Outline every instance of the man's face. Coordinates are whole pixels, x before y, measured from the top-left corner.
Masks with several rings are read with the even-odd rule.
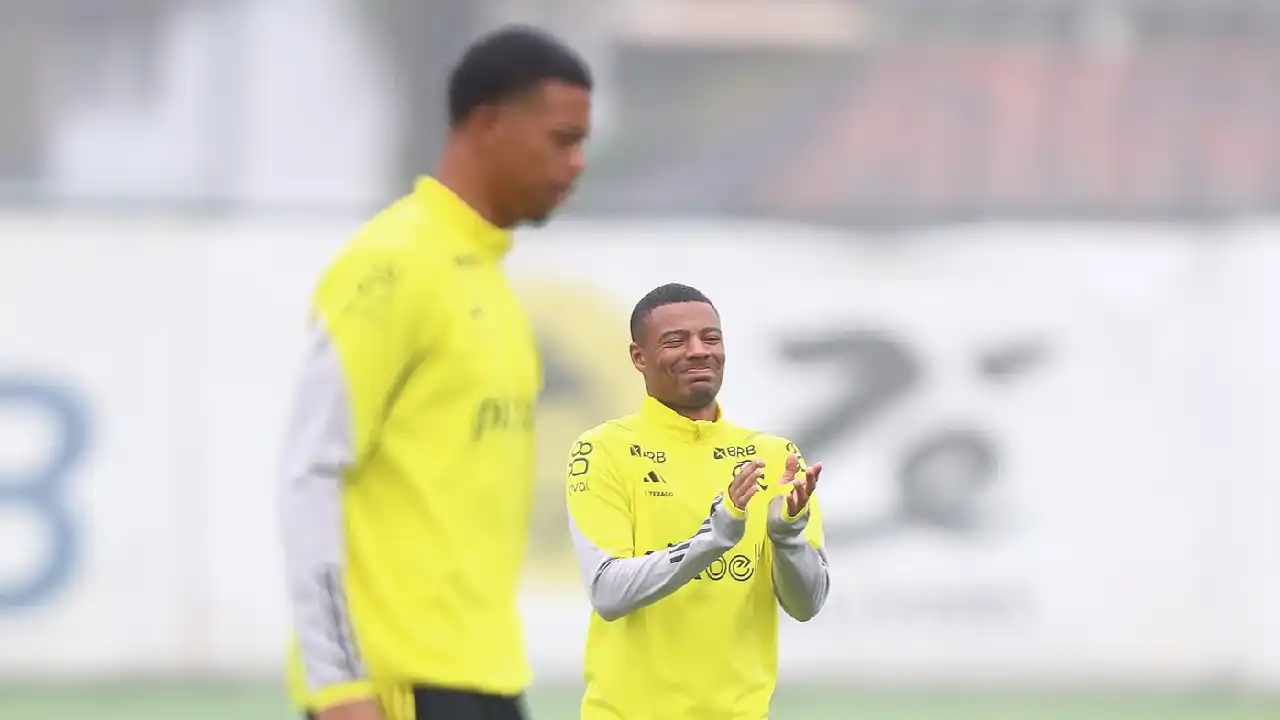
[[[717,312],[709,304],[700,302],[682,302],[655,308],[648,317],[639,343],[633,343],[631,349],[633,364],[644,375],[648,393],[670,407],[679,410],[697,410],[705,408],[713,403],[721,387],[725,357],[722,333]]]
[[[516,221],[542,222],[566,199],[585,166],[584,143],[590,132],[590,91],[563,82],[545,81],[539,89],[505,107],[492,148],[501,184]]]

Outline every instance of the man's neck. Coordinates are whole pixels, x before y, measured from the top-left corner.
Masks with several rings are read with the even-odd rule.
[[[716,420],[716,406],[712,405],[696,411],[686,413],[682,413],[689,419],[697,421],[706,421],[710,422]]]
[[[717,405],[714,401],[704,407],[693,409],[668,406],[678,414],[690,420],[699,421],[715,421],[717,418]]]
[[[508,228],[515,223],[497,213],[495,202],[486,187],[487,183],[480,170],[480,165],[466,146],[453,136],[446,140],[434,177],[486,220],[497,227]]]

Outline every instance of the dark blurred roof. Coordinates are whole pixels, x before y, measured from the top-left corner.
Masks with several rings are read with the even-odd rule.
[[[1123,58],[1091,57],[1024,47],[914,48],[889,52],[873,60],[859,88],[848,93],[807,140],[796,144],[794,158],[764,173],[754,200],[761,207],[784,214],[882,216],[905,212],[931,215],[1010,213],[1160,214],[1234,212],[1280,207],[1280,47],[1246,47],[1226,42],[1153,48]]]
[[[1042,10],[1047,9],[1088,10],[1091,6],[1099,6],[1132,9],[1149,9],[1164,12],[1173,12],[1189,10],[1209,12],[1244,9],[1267,13],[1280,11],[1275,0],[1114,0],[1093,4],[1084,0],[848,0],[851,4],[871,7],[895,9],[946,10],[965,10],[994,8],[1015,10],[1029,8]]]
[[[606,172],[593,198],[600,208],[654,212],[705,212],[886,222],[994,216],[1111,216],[1132,217],[1210,215],[1280,210],[1280,43],[1210,40],[1145,46],[1123,55],[1088,55],[1075,49],[1018,43],[920,43],[820,61],[791,81],[757,86],[757,111],[731,133],[665,131],[667,137],[693,138],[676,147],[653,147]],[[677,99],[666,104],[667,114],[697,114],[696,92]]]

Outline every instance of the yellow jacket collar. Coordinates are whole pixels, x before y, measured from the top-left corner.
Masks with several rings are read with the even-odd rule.
[[[512,248],[512,231],[495,226],[486,220],[451,190],[433,177],[423,176],[416,183],[414,194],[444,224],[458,228],[466,242],[488,259],[494,261],[501,259]]]
[[[718,403],[716,409],[716,419],[711,421],[692,420],[681,415],[651,396],[645,396],[639,415],[647,422],[663,431],[679,437],[695,440],[707,440],[716,436],[725,428],[726,422],[722,420],[722,411]]]

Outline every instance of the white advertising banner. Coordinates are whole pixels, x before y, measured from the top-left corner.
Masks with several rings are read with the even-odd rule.
[[[1280,556],[1275,519],[1274,459],[1259,424],[1277,391],[1259,361],[1280,356],[1264,328],[1280,297],[1280,254],[1238,232],[1211,241],[1171,228],[992,226],[932,231],[876,242],[845,233],[768,224],[561,223],[523,235],[510,262],[543,342],[548,384],[540,412],[542,463],[527,605],[530,646],[541,681],[577,680],[588,609],[572,565],[563,508],[563,457],[575,434],[600,420],[632,411],[643,390],[627,358],[627,318],[632,304],[655,285],[678,280],[706,291],[722,312],[729,355],[723,405],[739,422],[788,436],[827,467],[822,492],[833,571],[831,603],[815,621],[783,624],[783,674],[860,682],[1169,682],[1224,677],[1280,681],[1278,585],[1265,560]],[[228,673],[277,674],[287,630],[274,519],[274,459],[311,283],[353,224],[88,219],[65,221],[20,216],[0,220],[0,676]]]
[[[1222,533],[1232,543],[1229,551],[1221,554],[1219,574],[1226,581],[1231,600],[1231,635],[1239,640],[1237,666],[1245,684],[1280,689],[1280,545],[1280,442],[1280,376],[1280,243],[1276,227],[1254,227],[1233,237],[1236,248],[1217,266],[1232,312],[1219,323],[1217,336],[1208,345],[1213,352],[1232,359],[1231,374],[1213,398],[1218,404],[1213,416],[1220,419],[1208,441],[1223,449],[1211,481],[1218,484],[1228,507]]]

